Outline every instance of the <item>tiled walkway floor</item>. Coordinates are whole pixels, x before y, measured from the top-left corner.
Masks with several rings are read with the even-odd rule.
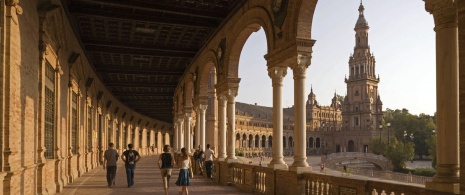
[[[158,159],[158,155],[154,156],[143,156],[137,165],[134,178],[135,184],[130,188],[127,187],[126,176],[123,163],[119,161],[116,178],[116,186],[113,188],[108,188],[106,180],[106,171],[103,170],[103,167],[99,167],[85,174],[74,182],[65,187],[63,191],[58,194],[69,195],[111,195],[154,194],[162,194],[164,193],[162,180],[156,163]],[[214,183],[214,182],[203,177],[195,176],[191,181],[191,186],[187,187],[190,195],[218,194],[229,195],[248,194],[230,186],[226,186]],[[177,194],[182,189],[174,184],[178,177],[178,170],[173,169],[173,175],[170,181],[170,185],[169,194]]]

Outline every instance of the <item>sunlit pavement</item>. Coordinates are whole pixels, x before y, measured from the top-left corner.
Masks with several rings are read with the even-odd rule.
[[[126,175],[124,168],[124,164],[119,160],[118,165],[116,179],[116,186],[112,188],[108,188],[106,180],[106,171],[104,171],[102,166],[92,170],[81,177],[76,179],[76,181],[66,186],[60,194],[69,195],[90,195],[94,194],[99,195],[113,195],[152,194],[164,194],[162,179],[157,165],[158,155],[154,156],[143,156],[141,160],[137,163],[134,179],[134,186],[127,188]],[[234,187],[217,184],[212,181],[200,176],[194,176],[194,179],[190,179],[192,185],[188,187],[189,194],[194,195],[214,194],[231,195],[248,194]],[[177,194],[182,189],[174,184],[178,177],[178,170],[173,169],[172,177],[170,181],[170,185],[169,194]]]

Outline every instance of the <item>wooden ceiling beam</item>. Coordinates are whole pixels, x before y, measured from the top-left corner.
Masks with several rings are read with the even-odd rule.
[[[189,58],[193,58],[195,55],[195,53],[188,53],[172,51],[158,51],[143,49],[139,49],[133,48],[127,49],[116,47],[111,46],[107,46],[87,45],[84,46],[88,52],[110,53],[126,54],[139,55],[153,56],[166,57]]]
[[[122,74],[130,74],[141,75],[160,76],[183,76],[181,75],[185,73],[184,72],[178,71],[163,71],[151,69],[152,70],[139,69],[135,69],[131,67],[125,68],[112,68],[104,67],[108,65],[94,65],[95,69],[99,72],[102,73],[106,73],[111,74],[109,73]]]
[[[180,18],[179,19],[173,18],[167,18],[159,17],[152,15],[143,15],[136,12],[125,13],[121,12],[116,13],[109,10],[100,9],[96,10],[90,8],[70,5],[69,9],[72,14],[76,14],[78,16],[90,17],[107,18],[113,20],[117,19],[120,20],[124,20],[142,23],[159,24],[173,26],[181,26],[197,28],[208,29],[213,29],[218,27],[219,23],[214,21],[210,21],[190,19],[188,20]]]
[[[174,93],[151,93],[153,92],[147,93],[134,93],[128,92],[122,93],[124,92],[119,92],[115,93],[116,92],[112,93],[114,96],[122,97],[131,96],[145,96],[162,97],[173,97],[174,95]]]
[[[137,83],[119,82],[108,82],[104,84],[106,85],[104,86],[111,87],[138,87],[157,88],[165,88],[163,89],[169,88],[173,88],[177,87],[178,83],[166,83],[154,82],[152,83],[148,82],[142,83]]]
[[[95,46],[110,47],[126,49],[141,49],[156,52],[170,52],[194,55],[198,52],[197,48],[184,48],[165,46],[161,46],[152,44],[148,44],[126,43],[121,43],[106,41],[96,40],[84,39],[81,41],[85,44],[83,45]]]
[[[126,8],[144,10],[152,12],[168,13],[170,14],[186,16],[204,18],[209,19],[220,20],[226,17],[226,12],[218,10],[219,11],[213,11],[201,10],[189,8],[184,8],[177,6],[173,5],[163,4],[158,1],[148,1],[140,2],[134,1],[130,2],[127,0],[98,0],[100,1],[92,0],[79,0],[82,2],[97,4],[107,6],[122,7]]]

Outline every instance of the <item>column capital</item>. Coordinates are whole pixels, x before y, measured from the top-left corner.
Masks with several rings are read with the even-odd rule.
[[[227,94],[228,104],[229,102],[233,103],[235,102],[235,98],[238,94],[238,90],[236,89],[228,89],[227,93],[226,96]]]
[[[199,109],[202,113],[203,112],[207,109],[208,105],[206,104],[201,104],[199,105]]]
[[[185,115],[186,118],[190,118],[191,116],[191,112],[186,112]]]
[[[305,77],[307,68],[310,66],[312,56],[309,54],[298,54],[297,59],[297,63],[291,65],[290,67],[293,71],[294,77]]]
[[[273,86],[276,85],[282,86],[282,83],[283,79],[287,74],[287,67],[280,67],[277,66],[273,67],[269,67],[268,70],[268,74],[272,80],[272,84]]]
[[[457,27],[458,26],[457,13],[457,9],[456,0],[424,0],[425,2],[425,10],[431,14],[432,14],[434,19],[435,25],[435,31],[439,30],[443,28]]]

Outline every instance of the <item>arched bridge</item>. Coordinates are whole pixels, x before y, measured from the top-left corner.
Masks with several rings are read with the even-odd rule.
[[[345,152],[341,153],[334,153],[326,155],[321,156],[321,161],[326,164],[331,165],[335,164],[339,162],[351,160],[361,160],[370,162],[381,168],[383,170],[392,170],[393,168],[391,161],[387,158],[381,155],[378,155],[371,153],[349,152]]]

